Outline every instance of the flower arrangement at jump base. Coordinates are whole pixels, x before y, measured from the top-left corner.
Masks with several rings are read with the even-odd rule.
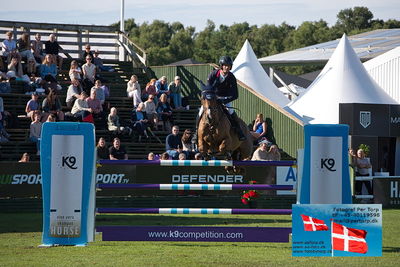
[[[249,205],[250,207],[254,206],[256,200],[259,196],[259,193],[255,190],[245,190],[242,195],[241,198],[242,203],[246,205]],[[248,184],[256,184],[257,182],[253,180],[248,182],[250,183]]]

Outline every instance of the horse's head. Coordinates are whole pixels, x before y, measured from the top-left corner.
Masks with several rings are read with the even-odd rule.
[[[203,86],[201,101],[204,108],[209,108],[216,107],[217,103],[217,99],[216,90],[213,86],[207,85],[208,86]]]

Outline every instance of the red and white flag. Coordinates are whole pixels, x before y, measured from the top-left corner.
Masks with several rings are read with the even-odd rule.
[[[303,220],[304,228],[305,231],[327,231],[328,229],[328,227],[323,220],[318,219],[305,215],[301,214],[302,220]]]
[[[365,240],[367,233],[365,230],[361,230],[347,227],[343,225],[339,224],[333,222],[332,227],[332,247],[334,250],[338,250],[365,254],[368,250],[368,246],[366,240]]]

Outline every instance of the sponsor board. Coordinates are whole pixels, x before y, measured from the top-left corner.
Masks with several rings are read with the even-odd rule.
[[[400,178],[373,178],[374,198],[374,203],[379,203],[385,208],[400,208]]]

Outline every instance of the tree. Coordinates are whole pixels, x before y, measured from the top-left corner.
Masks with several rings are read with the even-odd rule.
[[[352,8],[341,10],[337,15],[338,20],[337,21],[336,26],[342,29],[343,31],[344,32],[349,33],[354,30],[361,30],[366,29],[371,27],[371,23],[373,16],[372,12],[366,7],[354,7],[352,10]]]

